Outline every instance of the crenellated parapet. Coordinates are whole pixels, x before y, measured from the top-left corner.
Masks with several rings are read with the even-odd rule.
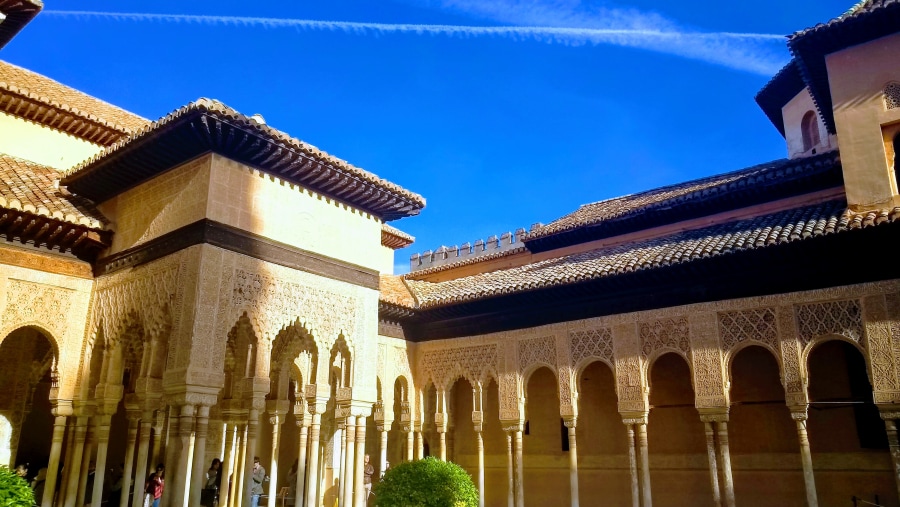
[[[525,228],[519,228],[514,233],[506,232],[498,236],[491,236],[486,240],[479,239],[473,243],[465,243],[460,246],[442,246],[435,250],[428,250],[420,254],[413,254],[410,258],[410,271],[414,272],[465,261],[488,257],[497,254],[524,249],[523,239],[526,234]],[[532,229],[542,225],[534,224]]]

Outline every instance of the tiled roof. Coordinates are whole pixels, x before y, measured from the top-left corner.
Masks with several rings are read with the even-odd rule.
[[[440,282],[430,282],[407,279],[406,283],[422,310],[485,298],[573,284],[636,272],[653,270],[747,250],[761,249],[900,220],[900,207],[873,212],[855,213],[848,211],[844,200],[833,200],[817,204],[748,219],[735,221],[637,242],[624,244],[542,261],[524,266]]]
[[[72,135],[100,145],[109,145],[142,128],[149,124],[148,120],[39,74],[4,61],[0,61],[0,110],[68,133]]]
[[[0,11],[5,17],[0,24],[0,50],[14,38],[19,31],[39,13],[43,6],[42,0],[0,0]]]
[[[411,294],[402,277],[394,275],[381,275],[379,293],[380,297],[380,301],[405,308],[411,309],[416,307],[415,297]]]
[[[831,175],[840,179],[839,155],[837,150],[814,157],[790,160],[785,159],[767,163],[736,171],[585,205],[574,212],[543,226],[532,229],[524,238],[526,244],[536,239],[575,229],[599,224],[603,222],[645,217],[651,213],[666,214],[678,208],[697,207],[718,200],[732,200],[744,196],[755,196],[768,200],[785,197],[792,193],[805,193],[816,189],[802,183],[808,179]],[[832,186],[839,185],[840,181],[825,183]],[[741,206],[751,205],[753,201],[737,204]],[[784,195],[774,195],[779,191]]]
[[[783,120],[782,109],[786,104],[806,87],[800,74],[796,61],[792,60],[784,67],[757,93],[755,100],[769,119],[782,135],[785,136],[785,128]]]
[[[106,220],[101,213],[85,200],[56,188],[54,183],[59,177],[59,172],[52,168],[6,155],[0,154],[0,208],[22,210],[37,215],[45,216],[67,222],[86,226],[93,229],[103,229]]]
[[[315,147],[267,125],[255,117],[248,117],[218,101],[202,98],[173,112],[68,171],[62,181],[74,191],[100,202],[171,167],[205,152],[214,151],[312,189],[317,190],[389,220],[417,214],[426,205],[423,197],[320,150]]]
[[[413,236],[387,224],[382,224],[381,244],[385,246],[396,250],[411,245],[416,240]]]

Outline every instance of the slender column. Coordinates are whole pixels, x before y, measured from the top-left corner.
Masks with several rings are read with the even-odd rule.
[[[344,492],[347,466],[346,461],[347,435],[346,424],[344,423],[338,423],[338,430],[340,433],[339,469],[338,473],[337,498],[338,507],[345,507],[344,498]]]
[[[295,499],[295,506],[300,507],[304,494],[306,475],[306,467],[308,440],[308,427],[304,424],[300,423],[298,466],[296,482]]]
[[[513,439],[511,431],[506,431],[507,442],[507,446],[508,490],[508,499],[507,503],[508,507],[515,507],[515,493],[513,457]]]
[[[231,487],[234,488],[230,498],[232,505],[229,507],[241,507],[244,498],[243,494],[245,481],[243,479],[246,474],[246,457],[247,453],[246,436],[247,424],[240,424],[238,430],[239,442],[237,446],[237,456],[235,466],[235,470],[231,479]]]
[[[223,462],[220,464],[221,476],[221,483],[219,491],[219,505],[223,507],[228,507],[231,500],[229,484],[234,468],[233,464],[236,438],[236,426],[234,422],[228,421],[225,426],[225,446]]]
[[[83,416],[77,418],[74,430],[74,444],[71,456],[66,459],[69,464],[70,469],[67,475],[67,483],[63,485],[65,494],[64,505],[67,507],[74,507],[76,503],[80,473],[86,473],[86,468],[79,468],[83,459],[87,428],[87,418]],[[83,496],[82,499],[77,505],[83,505]]]
[[[568,430],[569,446],[570,481],[571,501],[571,507],[579,507],[578,463],[577,458],[576,429],[576,420],[574,418],[564,421],[564,423]]]
[[[424,458],[424,451],[423,438],[421,428],[415,431],[416,447],[416,454],[415,459],[420,460]]]
[[[87,426],[87,432],[85,444],[85,450],[82,456],[82,461],[80,465],[80,477],[78,483],[78,492],[76,498],[81,506],[85,502],[87,481],[88,477],[88,472],[96,444],[96,422],[93,418]]]
[[[410,428],[407,432],[407,461],[414,461],[414,454],[415,446],[414,439],[415,441],[414,432],[411,425]]]
[[[317,482],[319,470],[318,471],[319,446],[321,414],[315,412],[312,416],[312,420],[309,433],[310,443],[307,486],[306,507],[318,507],[317,497]]]
[[[718,429],[718,441],[723,480],[725,507],[735,507],[735,501],[732,474],[730,456],[727,422],[723,420],[717,423]]]
[[[119,507],[127,507],[128,502],[129,480],[132,474],[135,454],[135,448],[137,444],[139,419],[133,415],[128,418],[128,426],[122,483]]]
[[[890,416],[884,419],[889,443],[889,447],[893,465],[895,481],[898,488],[898,493],[900,493],[900,439],[898,439],[897,427],[894,419],[891,419]]]
[[[641,462],[642,490],[643,507],[651,507],[652,503],[650,479],[649,460],[647,432],[647,424],[642,422],[638,426],[638,442],[640,450]]]
[[[61,456],[62,464],[61,476],[59,480],[60,488],[55,503],[56,507],[65,507],[66,497],[66,490],[69,480],[77,466],[73,461],[75,441],[73,435],[76,423],[76,417],[71,417],[67,422],[66,434],[69,438],[63,437],[66,444]],[[86,476],[87,473],[87,466],[78,471],[83,471]],[[76,471],[76,481],[78,480]]]
[[[178,444],[179,424],[178,406],[169,406],[168,420],[165,441],[165,459],[164,463],[167,469],[164,475],[167,484],[166,488],[170,493],[164,493],[162,497],[161,504],[165,507],[182,507],[172,500],[174,495],[171,492],[175,481],[175,464],[179,457],[179,450],[187,453],[189,448],[180,449]]]
[[[640,507],[640,491],[638,474],[637,457],[635,447],[635,437],[634,424],[628,422],[626,425],[627,430],[628,446],[629,464],[631,481],[632,507]]]
[[[523,453],[523,435],[522,426],[520,423],[515,432],[515,438],[514,442],[515,446],[516,476],[515,480],[516,490],[516,507],[524,507],[524,476]]]
[[[154,467],[158,463],[162,462],[165,455],[165,434],[167,429],[168,409],[163,409],[156,412],[152,427],[153,431],[152,435],[150,461]]]
[[[181,407],[177,434],[180,442],[181,451],[178,453],[175,466],[167,465],[166,477],[168,477],[164,496],[168,496],[172,507],[187,506],[189,501],[188,494],[190,489],[191,473],[191,443],[194,426],[195,405],[191,404],[186,404]]]
[[[716,453],[714,423],[709,421],[704,421],[708,458],[710,470],[711,485],[713,493],[714,506],[721,506],[721,499],[718,476],[718,469]]]
[[[246,446],[244,461],[245,467],[243,480],[244,484],[243,488],[243,506],[249,506],[251,501],[252,474],[248,473],[248,467],[253,462],[258,430],[258,424],[259,414],[257,409],[250,409],[247,427]]]
[[[388,436],[387,425],[383,425],[378,428],[380,436],[380,448],[379,475],[383,474],[385,470],[387,461],[387,456]]]
[[[206,459],[206,446],[208,434],[209,413],[210,407],[202,404],[197,407],[195,424],[194,453],[193,451],[191,478],[187,484],[189,503],[188,505],[199,505],[200,501],[201,491],[205,484],[204,473],[207,468]]]
[[[92,487],[92,507],[101,507],[105,476],[106,469],[110,424],[111,415],[102,415],[98,418],[97,433],[97,454],[95,468],[94,481]]]
[[[272,425],[272,445],[269,474],[268,503],[268,507],[276,507],[278,480],[278,466],[279,448],[281,427],[282,417],[277,411],[272,413],[269,420]]]
[[[354,477],[355,436],[356,434],[356,417],[351,415],[346,418],[346,424],[345,428],[346,436],[346,448],[344,456],[344,475],[342,478],[343,491],[342,498],[342,507],[348,507],[353,505],[353,493],[355,484]]]
[[[806,413],[800,412],[793,412],[792,417],[796,423],[800,445],[801,458],[806,492],[807,496],[807,503],[808,507],[816,507],[818,506],[813,467],[809,442],[806,425],[807,417]]]
[[[485,484],[484,461],[484,446],[482,432],[477,430],[476,435],[476,441],[478,457],[478,480],[479,502],[479,507],[485,507],[485,497],[484,488]]]
[[[446,435],[446,431],[442,429],[438,429],[439,439],[439,459],[442,461],[447,461],[447,450]]]
[[[367,502],[366,491],[364,485],[364,470],[365,462],[364,460],[366,452],[365,448],[366,428],[366,416],[357,416],[357,423],[355,445],[355,451],[356,457],[354,471],[355,479],[354,483],[355,493],[354,507],[365,507]]]
[[[66,416],[61,416],[57,415],[54,420],[54,424],[52,436],[52,440],[45,486],[44,495],[41,502],[42,507],[52,507],[55,491],[56,482],[59,469],[59,463],[61,450],[66,427]]]
[[[150,438],[151,424],[148,416],[140,421],[138,453],[134,477],[132,507],[141,507],[143,498],[143,494],[146,478],[148,477],[147,466],[150,443]],[[123,483],[123,491],[121,507],[125,507],[127,504],[129,485],[128,481],[131,477],[131,471],[127,466],[128,462],[126,462],[126,469],[125,480]]]

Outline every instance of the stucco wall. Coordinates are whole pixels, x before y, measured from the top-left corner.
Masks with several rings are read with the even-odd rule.
[[[782,109],[782,115],[785,128],[785,137],[789,158],[808,156],[825,151],[834,147],[834,141],[829,135],[822,122],[808,89],[805,88],[785,105]],[[804,150],[802,131],[802,119],[808,111],[816,112],[816,117],[820,142],[809,150]]]
[[[4,113],[0,113],[0,152],[62,170],[69,168],[101,151],[101,147],[59,131],[24,120]]]
[[[900,109],[886,110],[883,99],[883,88],[888,82],[900,80],[900,68],[897,64],[897,56],[900,52],[900,34],[882,38],[828,55],[826,60],[833,103],[835,120],[840,147],[846,188],[849,204],[863,206],[889,202],[897,193],[897,184],[887,163],[882,128],[900,121]]]

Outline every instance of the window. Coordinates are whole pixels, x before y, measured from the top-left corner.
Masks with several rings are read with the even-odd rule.
[[[820,143],[819,130],[816,114],[810,110],[803,117],[801,123],[803,150],[805,152],[809,151],[815,147]]]
[[[900,108],[900,82],[891,82],[886,85],[884,89],[884,95],[885,109],[893,109]]]

